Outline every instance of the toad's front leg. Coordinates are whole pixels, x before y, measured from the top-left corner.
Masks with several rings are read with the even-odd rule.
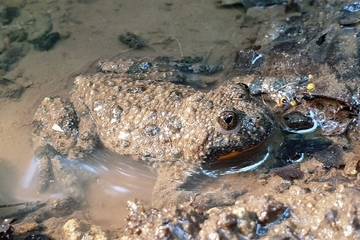
[[[215,179],[204,174],[201,164],[188,163],[181,161],[168,161],[160,164],[156,167],[158,170],[158,175],[155,187],[153,188],[152,205],[160,210],[165,207],[174,206],[187,202],[192,202],[196,206],[201,206],[202,209],[208,209],[215,207],[233,205],[239,197],[248,191],[245,189],[234,189],[230,186],[225,185],[219,188],[211,190],[206,190],[202,189],[209,180],[213,180]]]
[[[53,97],[46,97],[38,108],[35,114],[33,123],[32,134],[33,145],[36,157],[39,159],[39,168],[38,191],[43,192],[49,188],[52,182],[62,183],[63,187],[67,188],[71,185],[77,183],[74,170],[69,171],[65,165],[68,166],[68,161],[75,163],[76,162],[68,159],[81,158],[88,153],[92,151],[98,142],[98,138],[96,134],[95,127],[91,120],[91,116],[87,112],[85,107],[79,111],[75,111],[72,103],[60,97],[57,96]]]

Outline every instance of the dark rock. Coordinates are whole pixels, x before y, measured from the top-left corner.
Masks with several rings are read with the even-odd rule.
[[[352,222],[352,227],[357,231],[359,231],[360,229],[360,222],[359,217],[355,217]]]
[[[338,215],[337,211],[332,209],[331,208],[327,214],[326,214],[324,218],[325,218],[326,223],[330,225],[331,227],[336,228],[337,215]]]
[[[119,41],[127,45],[131,48],[139,49],[143,48],[147,46],[144,40],[139,36],[133,33],[127,32],[127,33],[119,35],[118,40],[119,38]]]
[[[2,21],[3,25],[7,25],[11,24],[14,19],[20,15],[20,8],[16,7],[6,7],[0,14],[0,19],[2,19]]]
[[[159,62],[168,63],[173,60],[172,59],[172,58],[168,56],[157,56],[159,57],[155,57],[154,60],[155,61]]]
[[[10,80],[6,78],[0,77],[0,99],[4,98],[9,99],[17,99],[21,97],[23,92],[25,91],[25,89],[31,86],[31,83],[29,83],[25,81],[20,81],[24,79],[17,79],[17,81],[13,80]]]
[[[9,219],[4,219],[4,220],[0,225],[0,239],[14,239],[12,235],[13,234],[15,229],[14,228],[11,224],[15,222],[17,220],[15,219],[7,218]]]
[[[47,51],[54,47],[54,46],[60,39],[60,35],[58,32],[54,32],[49,34],[48,34],[41,37],[42,38],[37,39],[32,42],[33,43],[36,50],[43,51]]]
[[[343,26],[344,27],[355,27],[360,21],[360,17],[359,19],[360,14],[346,14],[338,19],[339,23],[339,24]]]
[[[281,166],[283,166],[298,160],[302,157],[303,154],[312,154],[323,150],[329,147],[332,143],[332,141],[324,138],[318,137],[311,138],[295,137],[285,137],[285,138],[276,155],[277,159],[281,160],[281,163],[277,163]]]
[[[221,1],[220,1],[222,5],[228,6],[229,5],[235,5],[242,4],[246,9],[257,6],[258,7],[275,5],[280,4],[288,2],[284,0],[223,0]]]
[[[262,237],[266,235],[271,228],[272,228],[274,224],[278,224],[287,219],[291,216],[291,214],[289,208],[287,207],[282,203],[276,200],[271,196],[265,196],[258,201],[260,205],[262,201],[262,207],[259,212],[258,210],[256,213],[258,217],[258,221],[257,225],[256,234],[258,237]]]
[[[51,240],[51,238],[45,235],[41,234],[37,234],[35,235],[31,235],[27,236],[24,240]]]
[[[335,167],[339,168],[341,166],[345,165],[345,163],[343,159],[343,152],[342,148],[337,145],[334,144],[321,151],[314,153],[314,156],[316,160],[324,164],[324,167],[328,168],[331,167]]]
[[[293,0],[290,1],[289,0],[285,6],[285,13],[286,13],[289,14],[287,13],[299,12],[301,11],[301,7]]]
[[[309,22],[310,15],[306,13],[303,13],[299,16],[293,16],[287,19],[280,21],[279,25],[280,23],[283,27],[283,30],[280,31],[278,37],[274,39],[274,43],[270,53],[279,53],[284,52],[294,54],[301,52],[303,56],[302,46],[308,45],[311,41],[317,37],[319,33],[322,29],[319,24],[315,23],[310,24],[306,24],[306,22]]]
[[[0,77],[0,86],[3,86],[1,87],[6,86],[7,86],[15,83],[13,82],[15,81],[10,80],[6,78]]]
[[[201,56],[186,56],[182,57],[182,58],[178,60],[174,60],[174,62],[185,63],[198,63],[203,61],[203,57]]]
[[[246,9],[247,8],[258,6],[256,7],[265,6],[269,6],[274,5],[281,4],[288,1],[280,0],[242,0],[242,3]]]
[[[130,74],[134,74],[146,72],[152,67],[152,63],[146,61],[142,61],[140,62],[136,62],[132,65],[129,68],[126,72],[126,73]]]
[[[7,34],[7,36],[10,40],[10,42],[21,42],[27,40],[28,33],[27,32],[23,30],[18,30],[20,31],[12,31],[8,33],[10,34]]]
[[[339,81],[340,82],[344,82],[346,83],[358,78],[358,74],[360,70],[359,62],[360,54],[360,39],[356,35],[356,29],[342,28],[331,34],[335,35],[324,48],[326,55],[325,61],[331,67]]]
[[[252,50],[244,51],[242,50],[236,53],[236,57],[233,68],[236,73],[242,76],[253,73],[264,65],[265,61],[265,60],[264,56],[260,53],[256,51]]]
[[[272,197],[271,196],[267,196],[266,198],[265,196],[266,201],[262,207],[262,211],[258,213],[257,212],[258,217],[258,221],[263,225],[266,225],[272,222],[274,222],[280,219],[281,215],[284,214],[285,210],[287,209],[284,205],[284,204],[276,200]]]
[[[326,38],[326,35],[328,34],[323,34],[323,35],[319,37],[317,41],[315,43],[319,46],[320,46],[325,42]]]
[[[300,168],[300,164],[299,163],[295,163],[283,167],[275,168],[271,170],[273,172],[280,177],[286,180],[289,180],[298,179],[302,178],[304,174],[303,173]]]
[[[286,126],[292,130],[303,130],[312,128],[314,125],[313,119],[311,117],[307,116],[300,112],[296,111],[292,112],[291,112],[284,115],[283,118],[285,121]]]
[[[276,45],[277,49],[275,50],[279,53],[273,53],[266,57],[266,61],[264,66],[259,70],[262,76],[266,76],[281,77],[289,75],[296,76],[305,76],[309,74],[316,73],[319,69],[319,61],[314,61],[310,56],[306,54],[301,54],[303,55],[298,54],[292,55],[287,53],[287,52],[293,51],[295,46],[290,45],[286,43],[280,43]]]
[[[199,64],[195,64],[177,63],[179,64],[174,64],[173,67],[181,72],[187,73],[200,74],[206,75],[210,75],[214,74],[223,70],[223,66],[219,65],[209,65]]]
[[[10,47],[3,52],[0,56],[0,69],[3,69],[4,71],[8,71],[12,70],[19,60],[27,54],[29,50],[29,44],[25,42],[20,43],[18,42],[13,42]]]

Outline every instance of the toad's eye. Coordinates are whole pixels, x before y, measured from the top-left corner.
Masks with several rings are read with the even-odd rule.
[[[281,107],[286,106],[290,106],[288,107],[292,106],[296,106],[296,104],[297,104],[295,100],[290,101],[290,99],[289,101],[286,97],[282,97],[279,102],[278,105],[279,106]]]
[[[221,128],[226,131],[230,131],[234,129],[238,126],[238,118],[237,114],[233,111],[223,111],[218,115],[217,120],[218,123]]]

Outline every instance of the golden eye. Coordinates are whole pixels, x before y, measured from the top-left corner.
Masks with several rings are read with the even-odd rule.
[[[296,106],[297,104],[298,103],[294,100],[290,101],[285,97],[282,97],[279,101],[278,105],[279,107],[283,107],[284,105],[286,106],[290,105],[291,106]]]
[[[238,124],[238,118],[237,114],[233,111],[222,111],[217,117],[217,121],[219,125],[222,129],[227,130],[227,131],[232,130],[236,128]]]
[[[280,99],[278,103],[278,106],[281,107],[288,102],[286,98],[284,97],[280,98]]]

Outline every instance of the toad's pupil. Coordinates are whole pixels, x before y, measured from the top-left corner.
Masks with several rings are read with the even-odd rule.
[[[220,113],[217,119],[218,124],[224,129],[227,130],[231,130],[235,129],[238,123],[237,115],[235,112],[231,111],[225,111],[221,113]]]
[[[228,115],[224,117],[224,121],[228,124],[230,124],[232,122],[233,118],[233,116],[232,115]]]

